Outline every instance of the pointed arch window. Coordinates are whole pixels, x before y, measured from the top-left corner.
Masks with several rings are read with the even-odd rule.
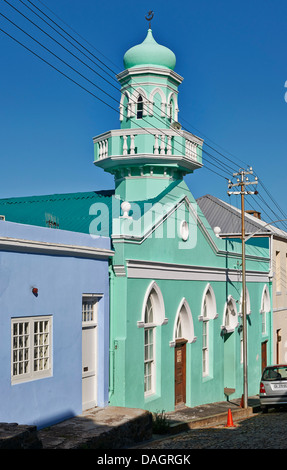
[[[270,312],[271,307],[270,306],[270,298],[268,289],[266,285],[265,284],[263,291],[261,303],[262,324],[262,334],[265,335],[267,334],[267,313]]]
[[[248,290],[246,287],[246,315],[252,314],[251,313],[251,306],[250,295]],[[240,310],[239,314],[242,315],[243,315],[243,294],[241,291],[240,302]]]
[[[183,298],[178,308],[174,325],[173,337],[173,341],[170,342],[170,346],[174,347],[176,340],[181,339],[185,339],[189,344],[197,339],[194,334],[194,329],[192,315],[188,304],[185,298]]]
[[[227,301],[225,305],[224,315],[223,330],[225,333],[229,333],[233,332],[238,325],[238,315],[235,301],[232,296],[229,296]]]
[[[141,95],[140,94],[137,100],[137,119],[142,119],[143,115],[143,99]]]
[[[175,338],[178,339],[183,338],[182,326],[182,322],[181,317],[179,314],[177,321],[176,326]]]
[[[174,119],[174,102],[172,98],[169,105],[169,120],[171,123]]]
[[[202,365],[203,375],[207,375],[209,370],[209,322],[208,313],[207,300],[207,293],[204,299],[204,300],[202,316],[203,316],[203,320],[202,341]]]
[[[149,287],[146,294],[143,307],[143,316],[142,318],[144,330],[144,391],[145,395],[149,395],[155,393],[156,375],[156,341],[157,335],[156,331],[158,326],[166,323],[163,300],[161,292],[155,281]]]
[[[154,355],[155,347],[155,336],[154,313],[154,307],[151,295],[150,295],[146,303],[145,316],[144,323],[145,321],[144,338],[144,389],[145,393],[151,393],[154,391],[155,369],[155,353]]]
[[[216,302],[214,292],[211,286],[208,284],[205,290],[203,297],[201,317],[202,323],[202,372],[204,377],[210,374],[214,366],[210,363],[210,351],[212,348],[212,337],[213,327],[210,321],[211,320],[217,317],[216,308]]]

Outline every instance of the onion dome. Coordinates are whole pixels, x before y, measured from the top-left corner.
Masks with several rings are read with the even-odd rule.
[[[131,48],[125,53],[124,58],[124,65],[125,69],[134,67],[149,66],[154,66],[162,68],[166,68],[174,70],[176,62],[176,58],[174,53],[168,48],[157,43],[154,38],[152,34],[152,30],[150,28],[145,39],[142,43]]]

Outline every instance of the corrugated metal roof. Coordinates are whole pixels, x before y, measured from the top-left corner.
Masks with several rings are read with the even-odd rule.
[[[100,191],[98,192],[89,192],[47,195],[39,196],[21,197],[5,199],[0,199],[0,215],[5,215],[5,220],[24,224],[55,228],[71,231],[85,233],[89,233],[90,224],[95,218],[95,214],[90,214],[90,208],[95,203],[104,203],[108,209],[109,219],[113,209],[112,200],[113,191]],[[109,220],[101,236],[109,236],[111,220]]]
[[[241,234],[241,209],[235,207],[211,195],[206,195],[197,199],[197,203],[208,222],[212,228],[216,227],[220,227],[222,234]],[[287,232],[279,229],[271,225],[264,227],[267,223],[261,219],[259,219],[249,214],[245,213],[245,232],[250,234],[260,230],[261,233],[271,233],[286,238],[287,236]]]
[[[102,191],[97,191],[74,193],[58,194],[0,199],[0,215],[4,215],[7,221],[23,224],[47,227],[76,232],[87,233],[109,237],[112,233],[112,222],[114,218],[118,218],[122,214],[121,207],[122,200],[117,197],[114,190],[106,190]],[[149,207],[148,203],[154,204],[162,198],[175,185],[173,183],[155,198],[148,200],[131,202],[131,213],[135,220],[142,215]]]

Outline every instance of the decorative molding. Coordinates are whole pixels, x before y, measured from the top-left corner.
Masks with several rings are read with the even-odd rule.
[[[175,347],[176,343],[176,341],[170,341],[169,344],[170,347]],[[194,337],[190,343],[191,344],[195,343],[197,341],[197,337],[195,335]]]
[[[12,238],[14,237],[0,237],[0,250],[15,251],[38,253],[45,254],[45,253],[58,255],[79,256],[83,257],[102,258],[108,258],[114,255],[114,251],[95,247],[82,246],[78,245],[61,244],[52,242],[44,242],[31,240]]]
[[[93,142],[95,143],[115,136],[132,135],[150,134],[154,135],[159,134],[159,131],[154,128],[150,127],[142,128],[133,129],[135,128],[123,129],[113,129],[105,132],[94,137],[93,138]],[[184,138],[192,141],[198,145],[202,145],[204,140],[187,131],[183,130],[179,130],[175,131],[175,130],[171,128],[167,128],[162,130],[162,131],[166,136],[169,135],[177,137],[180,136]]]
[[[194,281],[226,281],[227,278],[233,281],[238,281],[240,273],[236,269],[218,268],[185,265],[181,265],[168,263],[137,260],[127,260],[127,277],[130,278],[157,279]],[[265,282],[268,278],[268,274],[264,272],[252,271],[247,271],[246,276],[246,280],[249,282]]]
[[[144,328],[145,323],[143,322],[145,321],[137,321],[137,327],[140,328]],[[164,325],[168,323],[168,318],[165,318],[163,322],[162,321],[162,325]]]
[[[171,69],[162,68],[150,66],[148,67],[143,66],[141,67],[137,67],[126,69],[118,74],[117,74],[116,78],[121,82],[123,80],[135,75],[148,75],[156,73],[156,75],[161,75],[166,77],[171,78],[180,84],[183,80],[183,77],[182,77]]]
[[[116,276],[119,277],[126,277],[126,275],[125,266],[123,265],[113,265],[113,270]]]

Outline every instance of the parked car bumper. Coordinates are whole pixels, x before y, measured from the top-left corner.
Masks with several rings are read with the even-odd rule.
[[[285,395],[260,395],[259,397],[261,406],[269,406],[274,405],[272,406],[281,405],[287,405],[287,394],[283,394]]]

